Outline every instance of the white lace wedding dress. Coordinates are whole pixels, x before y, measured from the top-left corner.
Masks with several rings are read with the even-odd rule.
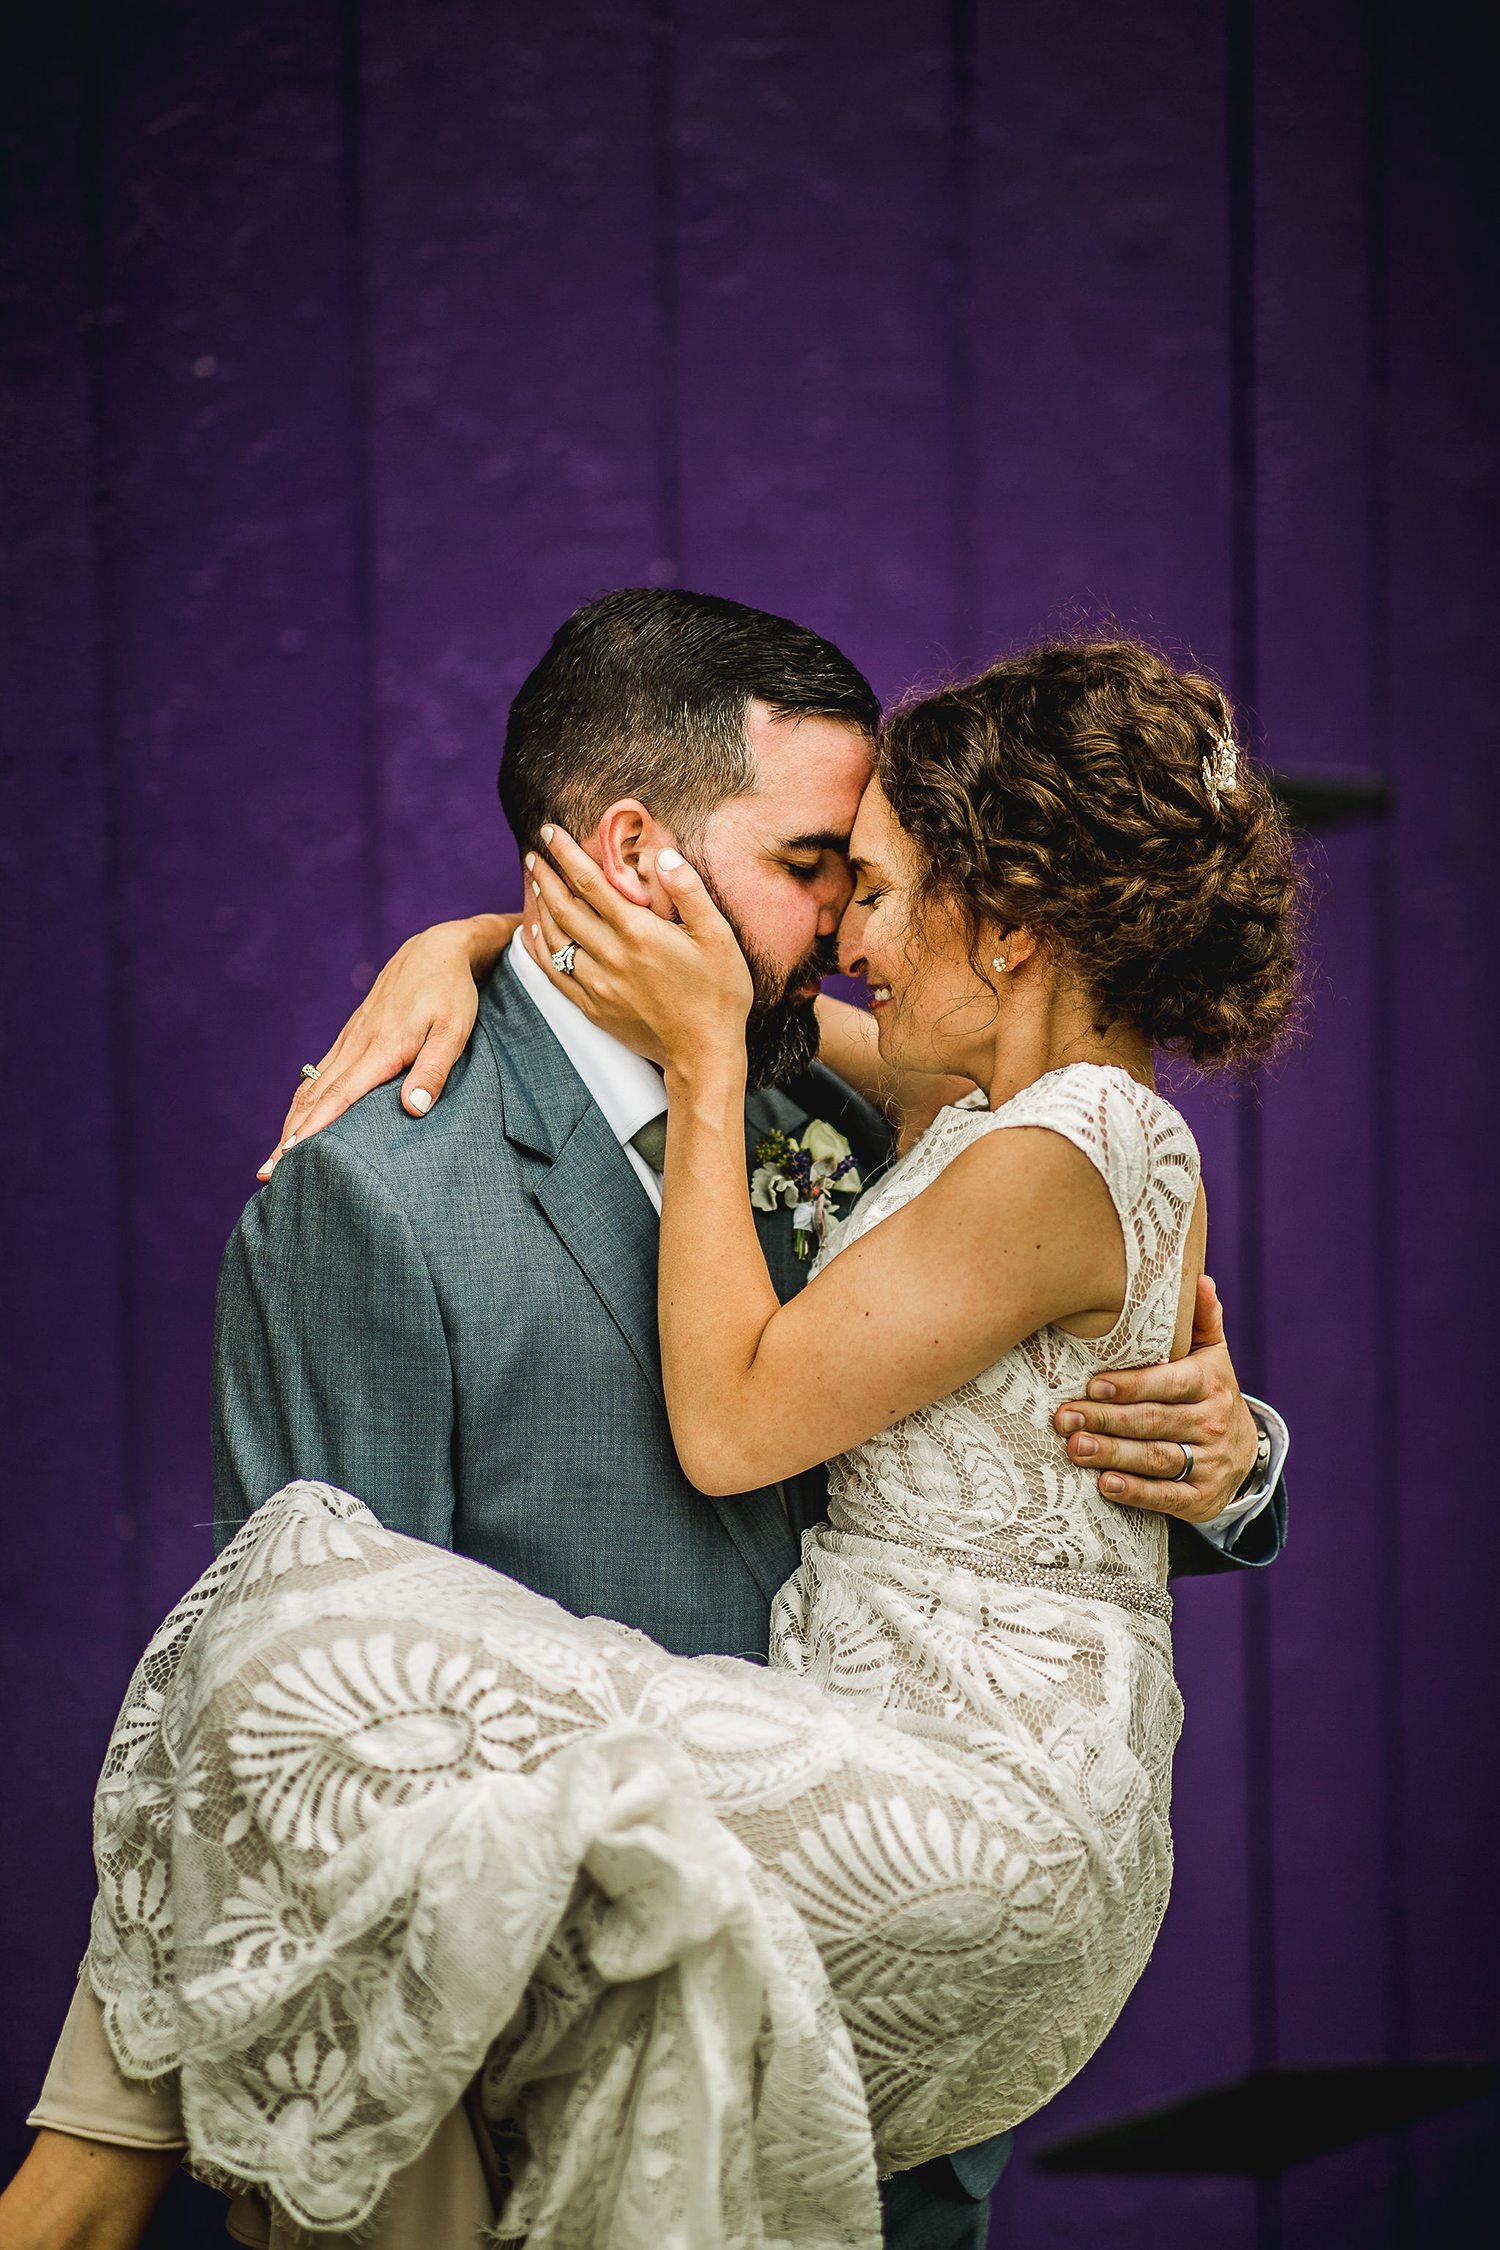
[[[879,2244],[875,2175],[990,2136],[1042,2105],[1097,2047],[1147,1960],[1168,1895],[1168,1777],[1181,1712],[1171,1670],[1164,1520],[1108,1507],[1051,1430],[1051,1412],[1102,1367],[1161,1360],[1170,1350],[1199,1161],[1181,1117],[1121,1072],[1080,1065],[1047,1076],[1000,1110],[951,1108],[858,1207],[820,1264],[918,1193],[979,1134],[1043,1124],[1085,1150],[1106,1181],[1124,1227],[1129,1291],[1118,1325],[1096,1343],[1041,1331],[977,1379],[834,1463],[831,1512],[775,1606],[771,1670],[728,1658],[683,1659],[608,1621],[580,1620],[482,1566],[383,1530],[360,1502],[320,1485],[294,1484],[264,1505],[156,1635],[138,1670],[110,1748],[95,1809],[100,1888],[87,1966],[121,2070],[135,2080],[177,2071],[194,2168],[226,2185],[259,2187],[300,2228],[358,2231],[469,2085],[510,2158],[499,2240],[629,2250]]]

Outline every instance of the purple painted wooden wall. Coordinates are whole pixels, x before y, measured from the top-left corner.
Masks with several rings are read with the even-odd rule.
[[[1026,2146],[1267,2063],[1484,2054],[1495,2038],[1494,1600],[1484,1404],[1496,1348],[1491,896],[1496,807],[1492,179],[1478,18],[1447,0],[1142,0],[764,0],[752,10],[713,0],[134,0],[69,14],[28,1],[7,14],[4,448],[7,1245],[3,2113],[14,2127],[32,2098],[85,1936],[90,1782],[132,1657],[208,1553],[207,1357],[216,1259],[295,1080],[396,938],[424,920],[516,894],[491,780],[508,698],[568,609],[608,585],[683,582],[791,613],[834,636],[888,694],[1088,606],[1174,639],[1237,684],[1278,764],[1385,768],[1399,793],[1394,821],[1327,841],[1314,1042],[1254,1103],[1195,1095],[1239,1356],[1295,1422],[1294,1543],[1270,1581],[1190,1584],[1177,1607],[1188,1724],[1178,1770],[1179,1885],[1155,1961],[1107,2048],[1035,2127],[996,2199],[996,2242],[1135,2250],[1444,2246],[1484,2241],[1486,2104],[1307,2166],[1261,2197],[1238,2181],[1068,2180],[1029,2171]]]

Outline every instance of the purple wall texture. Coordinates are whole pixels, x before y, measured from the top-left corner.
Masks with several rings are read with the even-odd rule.
[[[1385,769],[1397,815],[1326,841],[1315,1040],[1256,1102],[1195,1095],[1239,1357],[1295,1422],[1293,1546],[1268,1581],[1189,1584],[1177,1606],[1188,1723],[1178,1770],[1178,1890],[1150,1972],[1103,2053],[1033,2128],[996,2200],[995,2241],[1015,2246],[1445,2246],[1486,2240],[1485,2103],[1303,2166],[1271,2190],[1233,2179],[1055,2178],[1028,2168],[1028,2146],[1269,2063],[1484,2054],[1495,2038],[1495,1651],[1480,1400],[1495,1350],[1490,928],[1495,794],[1493,326],[1487,65],[1467,10],[1352,0],[1104,1],[770,0],[423,0],[124,0],[79,14],[27,4],[8,11],[4,574],[10,634],[3,722],[9,1074],[5,1656],[4,2117],[16,2127],[36,2087],[86,1931],[90,1783],[132,1656],[208,1553],[207,1372],[214,1270],[289,1090],[393,941],[424,920],[516,894],[491,782],[507,700],[567,610],[604,586],[681,581],[791,613],[836,638],[888,694],[1090,604],[1187,646],[1237,685],[1278,765]]]

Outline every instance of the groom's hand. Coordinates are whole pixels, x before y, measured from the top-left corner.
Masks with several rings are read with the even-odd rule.
[[[1184,1358],[1147,1369],[1111,1372],[1090,1382],[1088,1398],[1064,1403],[1054,1415],[1054,1425],[1066,1438],[1069,1455],[1081,1466],[1097,1471],[1100,1492],[1112,1502],[1170,1514],[1195,1525],[1210,1521],[1231,1503],[1255,1464],[1258,1428],[1240,1394],[1224,1335],[1222,1315],[1213,1281],[1205,1275],[1198,1283],[1191,1350]],[[1183,1481],[1184,1444],[1193,1450],[1191,1481]]]

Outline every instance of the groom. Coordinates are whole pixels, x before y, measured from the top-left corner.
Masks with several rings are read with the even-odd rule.
[[[676,1651],[765,1657],[772,1597],[799,1563],[799,1532],[825,1512],[826,1472],[731,1498],[700,1495],[678,1466],[664,1409],[655,1318],[664,1100],[660,1074],[601,1031],[543,978],[517,939],[485,986],[473,1035],[429,1116],[409,1116],[394,1084],[371,1093],[324,1132],[293,1147],[235,1228],[221,1272],[215,1357],[214,1446],[221,1545],[268,1495],[296,1476],[324,1479],[361,1496],[389,1526],[485,1561],[579,1612],[624,1620]],[[594,602],[565,623],[512,705],[499,781],[502,807],[523,852],[548,820],[563,823],[631,896],[641,850],[671,840],[695,862],[740,937],[755,979],[746,1167],[765,1134],[822,1121],[847,1136],[867,1183],[893,1153],[886,1121],[815,1061],[814,1000],[852,884],[844,849],[869,769],[879,706],[869,685],[832,645],[796,625],[723,600],[678,591],[624,591]],[[1282,1493],[1221,1346],[1135,1381],[1132,1399],[1163,1399],[1154,1446],[1130,1441],[1132,1407],[1086,1407],[1100,1466],[1120,1473],[1126,1499],[1195,1509],[1206,1535],[1173,1523],[1175,1567],[1223,1568],[1271,1559],[1281,1541]],[[885,2233],[897,2250],[958,2250],[983,2243],[988,2195],[1009,2147],[1004,2136],[886,2184]],[[756,1214],[770,1275],[784,1300],[805,1283],[788,1210]],[[1169,1486],[1182,1442],[1198,1455],[1194,1493]]]

